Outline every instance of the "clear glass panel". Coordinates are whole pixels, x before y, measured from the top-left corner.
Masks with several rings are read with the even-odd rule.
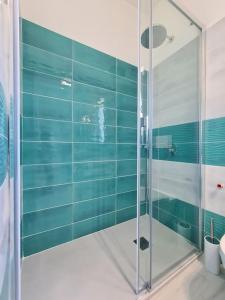
[[[153,94],[153,135],[152,186],[152,246],[152,281],[154,282],[170,272],[174,267],[194,253],[199,246],[199,222],[201,185],[199,151],[200,98],[201,54],[201,30],[168,0],[153,1],[152,14],[152,27],[153,41],[152,62],[153,78],[152,82]]]
[[[15,299],[15,289],[14,238],[14,155],[14,128],[13,85],[13,81],[12,62],[13,58],[12,45],[12,2],[0,1],[0,66],[1,64],[0,73],[0,300],[11,300]]]

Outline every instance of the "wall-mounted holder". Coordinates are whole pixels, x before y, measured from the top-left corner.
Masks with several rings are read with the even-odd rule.
[[[178,223],[177,221],[177,232],[181,235],[186,239],[190,241],[191,239],[191,226],[187,223],[179,221]]]

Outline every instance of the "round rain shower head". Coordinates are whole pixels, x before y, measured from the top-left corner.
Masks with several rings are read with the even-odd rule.
[[[163,43],[168,37],[166,28],[162,25],[158,24],[159,25],[153,25],[153,48],[157,48],[163,44]],[[146,28],[144,32],[142,33],[141,38],[141,43],[145,48],[149,49],[149,28]],[[169,39],[171,39],[170,37]]]

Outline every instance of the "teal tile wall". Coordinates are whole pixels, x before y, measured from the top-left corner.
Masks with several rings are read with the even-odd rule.
[[[136,113],[137,105],[137,68],[132,65],[34,24],[26,20],[22,20],[23,44],[23,78],[22,91],[23,95],[22,118],[22,139],[23,203],[23,255],[27,256],[130,219],[136,216],[136,132],[137,117]],[[141,207],[142,214],[146,212],[144,201]]]
[[[182,234],[178,229],[178,224],[182,224],[190,228],[190,232],[188,236],[184,237],[188,239],[194,244],[198,245],[198,236],[199,228],[198,224],[199,216],[199,209],[198,207],[181,200],[179,199],[163,198],[153,202],[153,217],[161,223],[168,227],[174,231]]]

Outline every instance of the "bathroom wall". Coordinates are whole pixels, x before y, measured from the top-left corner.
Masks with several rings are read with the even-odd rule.
[[[137,67],[126,62],[55,33],[28,21],[23,19],[22,26],[23,79],[22,136],[23,208],[23,254],[26,256],[130,219],[136,216],[136,145]],[[146,212],[144,202],[142,207],[142,213]]]
[[[198,221],[200,198],[200,186],[199,145],[199,103],[200,99],[198,79],[199,77],[199,38],[195,38],[164,61],[154,68],[154,107],[153,122],[154,126],[153,135],[153,185],[154,191],[153,216],[162,223],[177,232],[177,224],[180,223],[190,226],[189,239],[194,242],[198,242]],[[174,150],[173,154],[170,149]]]
[[[225,18],[206,31],[206,101],[205,110],[204,133],[204,138],[205,190],[205,227],[205,233],[209,233],[210,223],[210,219],[213,218],[215,225],[215,234],[219,239],[225,232],[225,190],[216,188],[218,183],[225,185],[225,99],[225,42],[224,38],[225,34]]]

